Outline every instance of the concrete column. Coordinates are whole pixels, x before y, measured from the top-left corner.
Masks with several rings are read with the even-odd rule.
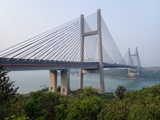
[[[138,48],[136,46],[136,55],[137,67],[137,73],[139,76],[139,72],[140,62],[138,52]]]
[[[70,70],[62,70],[61,73],[61,94],[68,95],[70,92]]]
[[[84,16],[85,15],[81,14],[80,19],[80,33],[81,31],[80,36],[80,62],[83,62],[84,60]],[[79,72],[79,83],[78,87],[80,90],[83,86],[83,76],[82,69],[80,69]]]
[[[131,57],[130,48],[128,48],[128,65],[130,65]],[[130,68],[128,68],[128,76],[130,73]]]
[[[100,80],[100,93],[104,93],[105,92],[104,83],[104,78],[103,63],[103,58],[102,47],[101,32],[101,12],[99,8],[97,11],[97,30],[98,36],[97,34],[98,42],[98,47],[99,61],[99,66]]]
[[[128,48],[128,65],[130,65],[131,57],[130,48]]]
[[[81,14],[80,19],[80,62],[83,62],[84,58],[84,16],[85,15]]]
[[[50,70],[49,73],[49,91],[52,92],[57,92],[57,71],[55,70]]]
[[[81,89],[83,88],[83,76],[82,69],[80,69],[79,72],[79,83],[78,88]]]

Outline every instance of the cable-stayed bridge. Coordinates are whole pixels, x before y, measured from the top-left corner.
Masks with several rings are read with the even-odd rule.
[[[140,62],[138,53],[138,49],[134,54],[130,54],[130,50],[128,50],[128,65],[127,62],[122,56],[108,29],[101,15],[101,12],[98,8],[97,12],[85,17],[82,15],[78,18],[64,24],[56,28],[50,30],[20,43],[10,47],[4,50],[0,51],[0,65],[4,66],[8,70],[14,71],[15,70],[50,70],[50,78],[49,91],[56,92],[57,84],[57,70],[61,70],[61,94],[69,94],[69,75],[70,77],[69,69],[80,69],[79,74],[79,88],[83,88],[83,73],[90,72],[96,72],[100,74],[100,92],[104,94],[104,81],[103,68],[131,68],[139,72]],[[136,66],[133,61],[132,56],[136,56]]]

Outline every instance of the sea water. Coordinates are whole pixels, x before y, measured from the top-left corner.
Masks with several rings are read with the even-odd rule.
[[[16,92],[23,94],[30,93],[31,91],[35,91],[40,90],[45,87],[48,87],[49,83],[49,71],[45,70],[41,70],[37,71],[12,71],[8,73],[8,76],[11,78],[9,79],[16,82],[14,83],[15,87],[19,87],[18,91]],[[128,90],[138,90],[143,88],[144,87],[149,87],[160,83],[160,80],[156,80],[146,79],[142,80],[136,79],[118,78],[112,78],[104,77],[105,87],[105,92],[112,92],[114,93],[117,87],[117,86],[122,85]],[[87,86],[91,86],[94,88],[99,88],[100,85],[99,76],[98,74],[85,74],[84,77],[84,87]],[[74,74],[70,76],[70,88],[71,90],[75,90],[78,89],[78,80],[79,78],[77,74]],[[58,85],[56,86],[60,86],[60,74],[58,77]]]

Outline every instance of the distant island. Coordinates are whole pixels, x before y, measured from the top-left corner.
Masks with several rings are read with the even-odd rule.
[[[104,75],[107,77],[120,78],[139,79],[160,79],[160,70],[155,70],[157,71],[153,70],[146,70],[140,71],[140,73],[141,74],[130,77],[128,74],[128,69],[123,69],[112,68],[104,70]],[[70,73],[71,76],[77,76],[79,75],[79,71],[77,70],[71,70]],[[91,74],[86,74],[89,75],[93,75]]]
[[[140,74],[139,75],[131,76],[133,77],[128,76],[128,69],[107,69],[109,70],[104,70],[104,74],[105,76],[114,77],[130,78],[141,79],[160,79],[160,70],[154,71],[155,70],[140,71]]]

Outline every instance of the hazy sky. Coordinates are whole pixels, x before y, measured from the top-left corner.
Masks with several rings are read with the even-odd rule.
[[[0,51],[15,44],[30,38],[48,30],[58,26],[62,24],[75,18],[79,17],[80,14],[84,14],[86,16],[97,11],[97,9],[101,9],[102,16],[106,23],[122,55],[124,55],[130,46],[132,54],[135,50],[136,46],[138,47],[141,63],[142,66],[160,66],[160,5],[160,0],[0,0]]]

